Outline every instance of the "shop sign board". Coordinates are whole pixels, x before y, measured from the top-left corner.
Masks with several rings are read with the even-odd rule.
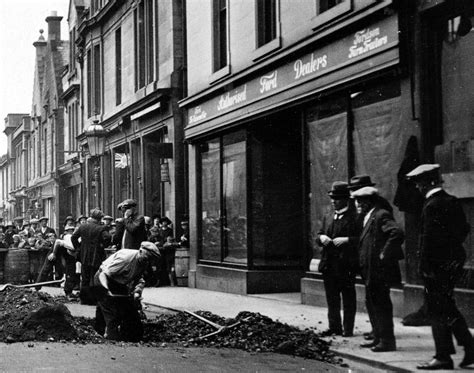
[[[345,67],[394,47],[399,44],[397,15],[393,15],[355,32],[335,42],[323,46],[264,74],[211,99],[189,109],[187,126],[191,127],[250,104],[307,82]]]

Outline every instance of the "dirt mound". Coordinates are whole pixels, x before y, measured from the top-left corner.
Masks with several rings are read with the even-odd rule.
[[[165,346],[168,342],[185,347],[193,346],[206,347],[220,347],[240,349],[251,352],[275,352],[335,363],[341,362],[329,349],[330,343],[321,339],[311,330],[302,330],[273,320],[258,313],[240,312],[235,319],[225,319],[206,311],[199,311],[197,314],[217,324],[229,327],[217,334],[202,338],[204,336],[217,331],[215,327],[185,312],[159,314],[155,319],[144,320],[144,339],[142,343],[154,346]],[[23,341],[68,341],[76,343],[111,343],[95,332],[93,327],[94,319],[74,318],[64,304],[65,299],[52,297],[45,293],[22,289],[8,288],[0,293],[0,341],[11,343]]]
[[[225,319],[206,311],[199,311],[198,314],[220,325],[225,326],[237,325],[209,338],[200,339],[199,337],[217,331],[214,327],[192,316],[182,312],[174,315],[169,314],[157,316],[155,320],[147,320],[144,327],[145,333],[144,342],[160,342],[177,343],[186,346],[217,347],[236,348],[251,352],[275,352],[292,355],[334,363],[340,362],[333,353],[329,351],[330,343],[321,339],[311,330],[303,330],[278,322],[258,313],[244,312],[239,313],[235,319]]]
[[[0,341],[11,343],[23,341],[57,341],[62,340],[71,341],[75,340],[102,339],[87,325],[83,325],[72,317],[66,306],[46,293],[23,289],[8,288],[0,293]]]

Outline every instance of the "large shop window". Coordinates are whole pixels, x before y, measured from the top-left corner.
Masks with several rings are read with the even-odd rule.
[[[310,180],[310,245],[314,250],[314,254],[318,257],[319,250],[315,243],[315,237],[321,226],[323,217],[331,210],[330,200],[326,194],[334,180],[346,181],[353,175],[368,174],[376,184],[380,194],[392,202],[397,188],[397,174],[404,156],[404,152],[410,133],[403,127],[400,100],[400,86],[397,80],[375,86],[364,88],[357,92],[343,92],[337,97],[319,100],[307,111],[306,116],[308,131],[308,152]],[[394,211],[397,221],[401,223],[402,216],[395,207]]]
[[[201,259],[205,260],[241,264],[247,264],[247,200],[246,147],[246,133],[243,131],[208,141],[201,145],[201,212],[202,216],[201,227]]]
[[[301,267],[304,254],[304,235],[303,210],[302,144],[300,113],[295,111],[290,113],[280,113],[275,116],[266,118],[256,124],[251,132],[251,211],[252,263],[254,267]]]
[[[308,152],[310,185],[309,211],[310,215],[310,245],[314,246],[317,233],[321,227],[324,216],[331,208],[331,203],[327,193],[333,181],[346,181],[348,177],[347,136],[347,99],[343,96],[328,99],[317,103],[307,111]]]
[[[126,199],[130,197],[131,190],[130,169],[130,153],[128,143],[114,149],[114,192],[116,203],[116,205]]]

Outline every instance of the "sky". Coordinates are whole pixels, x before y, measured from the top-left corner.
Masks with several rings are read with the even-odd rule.
[[[44,37],[47,38],[47,24],[44,19],[56,10],[58,16],[63,16],[61,34],[63,40],[68,39],[67,14],[70,0],[0,0],[0,156],[7,153],[7,140],[4,132],[4,119],[8,113],[25,113],[30,114],[31,110],[34,74],[35,50],[32,43],[38,40],[40,28],[44,30]]]

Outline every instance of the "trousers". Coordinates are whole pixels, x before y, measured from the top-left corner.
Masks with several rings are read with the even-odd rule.
[[[472,346],[473,339],[466,322],[456,305],[454,297],[454,289],[457,278],[462,269],[462,263],[452,262],[437,266],[432,267],[433,270],[430,276],[424,278],[425,286],[425,293],[428,315],[431,320],[433,337],[435,344],[436,353],[435,357],[441,360],[446,360],[450,359],[450,355],[455,353],[452,337],[453,334],[459,345],[467,347]]]
[[[375,339],[382,342],[391,342],[395,340],[394,334],[393,313],[393,307],[390,296],[390,288],[387,284],[380,282],[375,282],[373,281],[366,285],[366,305],[370,321],[371,322]]]
[[[328,274],[324,274],[323,277],[327,303],[328,307],[328,315],[329,329],[337,332],[342,331],[342,327],[346,333],[352,333],[353,331],[356,312],[356,297],[355,282],[353,276],[335,276]],[[343,317],[343,321],[341,321],[341,299],[342,301]]]

